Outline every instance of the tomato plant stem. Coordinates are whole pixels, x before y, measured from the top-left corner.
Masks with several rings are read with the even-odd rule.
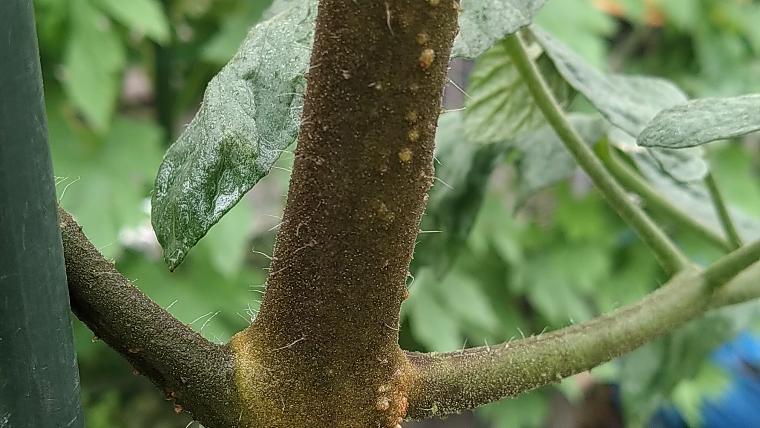
[[[608,202],[652,250],[663,267],[672,274],[682,270],[689,262],[687,258],[666,235],[660,227],[639,207],[631,201],[625,191],[615,180],[596,156],[593,151],[582,139],[569,122],[538,69],[527,53],[525,47],[516,33],[504,40],[509,54],[522,77],[540,110],[570,152]]]

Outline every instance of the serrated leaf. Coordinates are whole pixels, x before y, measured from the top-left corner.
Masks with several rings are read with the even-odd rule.
[[[660,111],[687,101],[686,95],[675,85],[665,80],[651,77],[622,75],[602,72],[588,63],[564,44],[543,30],[533,27],[534,35],[553,62],[559,72],[571,86],[585,96],[598,111],[612,124],[634,139],[642,132],[647,125]],[[707,171],[707,165],[702,158],[703,154],[700,149],[676,154],[658,149],[652,149],[653,156],[658,160],[668,173],[680,181],[691,181],[703,178]]]
[[[415,251],[415,265],[430,265],[438,276],[442,277],[452,265],[459,251],[463,248],[480,208],[486,189],[486,184],[495,166],[505,151],[506,145],[478,145],[469,144],[464,135],[462,112],[451,112],[440,116],[438,130],[436,134],[436,180],[430,192],[426,212],[421,224],[422,233]]]
[[[534,16],[543,5],[546,0],[463,0],[461,5],[462,9],[459,19],[459,32],[454,42],[452,56],[456,57],[475,58],[506,36],[515,32],[531,23]]]
[[[535,192],[571,177],[577,169],[577,163],[554,131],[548,124],[518,139],[515,148],[520,155],[516,157],[518,205]],[[606,124],[601,118],[593,116],[577,114],[570,114],[569,118],[570,122],[587,143],[594,144],[604,136],[606,131]]]
[[[649,147],[660,147],[678,149],[696,146],[718,140],[733,138],[760,130],[760,93],[735,97],[695,99],[683,104],[661,111],[639,135],[637,141],[639,145]]]
[[[533,100],[530,91],[512,61],[504,43],[499,43],[479,57],[471,75],[468,90],[470,97],[467,101],[464,118],[465,130],[469,141],[475,143],[485,143],[506,142],[545,123],[544,116]],[[571,99],[571,90],[546,56],[542,55],[540,47],[534,45],[530,52],[552,91],[561,104],[565,104]]]
[[[126,60],[125,50],[121,41],[109,27],[109,21],[85,0],[73,0],[70,4],[70,11],[72,18],[72,31],[66,43],[63,66],[64,70],[63,87],[70,100],[83,115],[89,124],[101,133],[107,131],[118,97],[120,85],[119,73]]]
[[[137,31],[144,34],[156,42],[163,43],[169,40],[169,22],[160,4],[157,0],[99,0],[100,5],[114,18],[131,30]]]
[[[228,210],[238,202],[250,188],[265,176],[284,148],[296,140],[311,44],[313,38],[316,0],[294,2],[293,6],[254,27],[235,56],[208,85],[201,108],[186,130],[168,151],[157,175],[153,200],[152,223],[164,251],[164,257],[171,270],[180,264],[188,252]]]

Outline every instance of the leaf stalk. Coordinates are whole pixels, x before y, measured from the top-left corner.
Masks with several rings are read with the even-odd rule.
[[[596,146],[596,152],[611,174],[626,188],[640,196],[649,206],[667,216],[681,227],[689,230],[713,245],[727,252],[733,251],[734,246],[717,233],[701,223],[685,212],[674,205],[660,194],[645,180],[617,156],[607,143],[601,143]]]
[[[713,204],[724,231],[730,242],[732,249],[739,249],[743,244],[742,240],[738,233],[721,193],[712,173],[708,173],[704,179],[704,182],[709,192]]]
[[[630,200],[624,189],[619,185],[569,122],[537,67],[528,54],[525,47],[518,34],[513,34],[505,39],[505,46],[516,67],[523,78],[540,110],[570,152],[608,202],[652,250],[660,263],[669,273],[674,274],[684,269],[690,263],[686,257],[644,211]]]

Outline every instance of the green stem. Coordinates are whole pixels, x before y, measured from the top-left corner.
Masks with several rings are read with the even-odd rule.
[[[536,103],[549,123],[574,157],[609,203],[628,224],[633,227],[644,242],[652,249],[662,266],[671,273],[678,272],[688,265],[688,260],[658,226],[640,208],[630,201],[625,191],[614,179],[568,121],[536,66],[528,55],[522,42],[517,34],[505,38],[505,45],[510,56],[530,91]]]
[[[680,226],[690,230],[712,244],[728,252],[734,249],[731,244],[721,236],[674,205],[660,194],[646,181],[612,152],[606,143],[598,144],[596,151],[602,161],[615,178],[625,187],[638,195],[650,206],[655,210],[664,214]]]
[[[566,377],[588,370],[666,334],[707,311],[756,299],[760,294],[760,240],[726,256],[703,273],[688,268],[672,278],[669,282],[637,302],[591,320],[552,332],[500,344],[447,353],[406,353],[412,368],[412,385],[409,396],[409,416],[414,419],[446,416],[509,396],[515,396],[541,386],[557,382]],[[719,283],[720,288],[712,292]]]
[[[515,396],[543,385],[559,382],[564,378],[590,369],[630,351],[671,331],[704,312],[711,303],[711,295],[699,273],[688,268],[672,278],[669,282],[640,301],[589,321],[552,332],[487,347],[474,348],[450,353],[430,354],[407,353],[407,357],[412,365],[413,380],[409,398],[409,414],[411,418],[441,417],[510,396]]]
[[[760,261],[760,239],[748,245],[744,246],[725,256],[705,270],[704,276],[710,286],[716,287],[727,282],[751,265]]]
[[[743,244],[741,239],[727,209],[726,205],[715,180],[712,174],[708,173],[704,180],[705,185],[708,189],[710,196],[722,226],[726,235],[729,239],[733,249],[740,248]]]

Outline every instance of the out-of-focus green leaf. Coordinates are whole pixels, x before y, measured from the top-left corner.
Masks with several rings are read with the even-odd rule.
[[[658,6],[669,20],[678,28],[682,30],[692,30],[699,26],[702,16],[702,5],[698,2],[691,0],[670,0],[659,3]]]
[[[420,269],[417,274],[410,291],[410,297],[405,303],[403,313],[408,316],[412,333],[417,340],[431,351],[442,352],[453,351],[462,347],[462,338],[457,321],[444,307],[440,301],[435,289],[438,285],[438,281],[431,269]]]
[[[517,187],[518,205],[534,193],[553,184],[571,177],[577,169],[577,164],[573,158],[554,131],[548,124],[517,140],[515,147],[519,155],[515,157],[517,172]],[[606,123],[598,117],[578,114],[570,114],[569,118],[570,122],[587,143],[593,144],[600,140],[606,133]]]
[[[632,304],[649,292],[653,290],[653,278],[657,278],[660,271],[659,266],[647,247],[640,244],[626,248],[622,251],[621,258],[624,262],[612,268],[609,282],[603,286],[597,286],[594,291],[594,300],[600,313],[606,313],[627,304]]]
[[[702,411],[706,400],[714,399],[723,394],[731,383],[726,371],[711,364],[703,364],[701,368],[693,378],[684,380],[677,385],[672,394],[672,402],[684,417],[688,425],[693,427],[702,426]]]
[[[486,188],[487,181],[506,148],[504,144],[476,146],[468,143],[463,130],[463,118],[461,112],[452,112],[441,115],[436,138],[436,181],[430,193],[426,212],[421,224],[422,233],[415,255],[415,265],[431,265],[439,277],[444,275],[452,265],[468,236],[481,205]]]
[[[748,155],[746,147],[736,144],[713,145],[716,150],[711,150],[711,168],[714,172],[714,176],[722,193],[727,201],[748,214],[760,218],[760,181],[753,157]]]
[[[73,0],[69,3],[72,29],[65,47],[63,86],[68,97],[91,125],[100,132],[105,132],[109,126],[120,89],[120,72],[125,63],[125,50],[121,41],[110,27],[110,21],[85,0]]]
[[[530,131],[546,121],[535,103],[526,84],[512,62],[504,43],[499,43],[479,57],[471,75],[468,90],[471,97],[467,99],[464,119],[465,131],[470,143],[505,143],[526,132]],[[534,45],[530,52],[555,96],[564,105],[571,99],[571,89],[557,72],[552,63],[546,56],[542,55],[540,47]]]
[[[238,9],[231,13],[225,15],[218,32],[203,46],[201,55],[207,60],[216,63],[226,63],[232,57],[249,30],[261,17],[263,13],[270,4],[270,0],[263,0],[252,2],[244,2],[240,3]]]
[[[594,0],[563,0],[561,1],[550,1],[542,8],[535,18],[535,22],[544,28],[551,28],[552,34],[566,43],[583,57],[587,59],[593,64],[599,66],[607,62],[608,39],[613,36],[617,27],[615,19],[608,14],[593,5]]]
[[[648,147],[683,148],[697,146],[717,140],[726,139],[737,137],[760,130],[760,93],[736,97],[695,99],[683,104],[664,110],[658,114],[653,119],[639,135],[637,141],[639,145]]]
[[[226,214],[198,245],[204,247],[215,269],[228,278],[233,277],[239,271],[251,249],[249,245],[253,221],[250,204],[244,199]]]
[[[498,41],[531,23],[534,16],[543,5],[546,0],[463,0],[461,5],[462,9],[459,19],[459,32],[454,42],[452,56],[456,57],[475,58],[487,50]]]
[[[170,270],[180,264],[188,252],[228,210],[238,202],[250,188],[266,174],[284,149],[296,139],[311,43],[313,36],[316,1],[306,2],[296,2],[294,6],[257,25],[249,34],[237,54],[209,84],[200,111],[167,153],[157,175],[153,200],[152,222]]]
[[[151,122],[117,118],[106,135],[102,137],[76,133],[55,108],[48,108],[50,141],[55,173],[59,180],[57,189],[61,204],[75,216],[91,240],[107,258],[117,255],[119,233],[123,228],[138,225],[147,219],[144,210],[144,203],[149,194],[152,176],[160,161],[162,134],[161,129]]]
[[[493,428],[537,428],[545,425],[545,420],[549,407],[548,398],[544,390],[538,390],[526,393],[514,398],[503,399],[480,408],[475,412],[478,416],[491,422]]]
[[[591,308],[584,298],[584,294],[589,292],[606,278],[610,267],[605,246],[577,244],[553,247],[531,257],[515,270],[512,280],[513,290],[525,293],[532,305],[554,326],[561,326],[590,319],[593,314]]]
[[[169,29],[169,23],[158,0],[97,0],[101,7],[107,11],[110,16],[119,21],[131,30],[142,33],[156,42],[163,43],[168,41],[170,36]]]
[[[564,186],[560,186],[554,194],[557,205],[553,211],[553,220],[561,237],[559,243],[553,242],[553,246],[563,247],[559,244],[573,243],[577,245],[587,245],[591,243],[602,248],[607,247],[607,251],[612,251],[612,247],[618,239],[615,235],[615,224],[611,219],[617,219],[609,215],[607,204],[600,195],[594,192],[576,192],[569,183]]]
[[[436,290],[441,296],[449,314],[457,318],[460,323],[468,324],[479,331],[494,334],[499,332],[500,322],[492,307],[490,302],[480,286],[472,277],[457,272],[453,272],[435,286]]]

